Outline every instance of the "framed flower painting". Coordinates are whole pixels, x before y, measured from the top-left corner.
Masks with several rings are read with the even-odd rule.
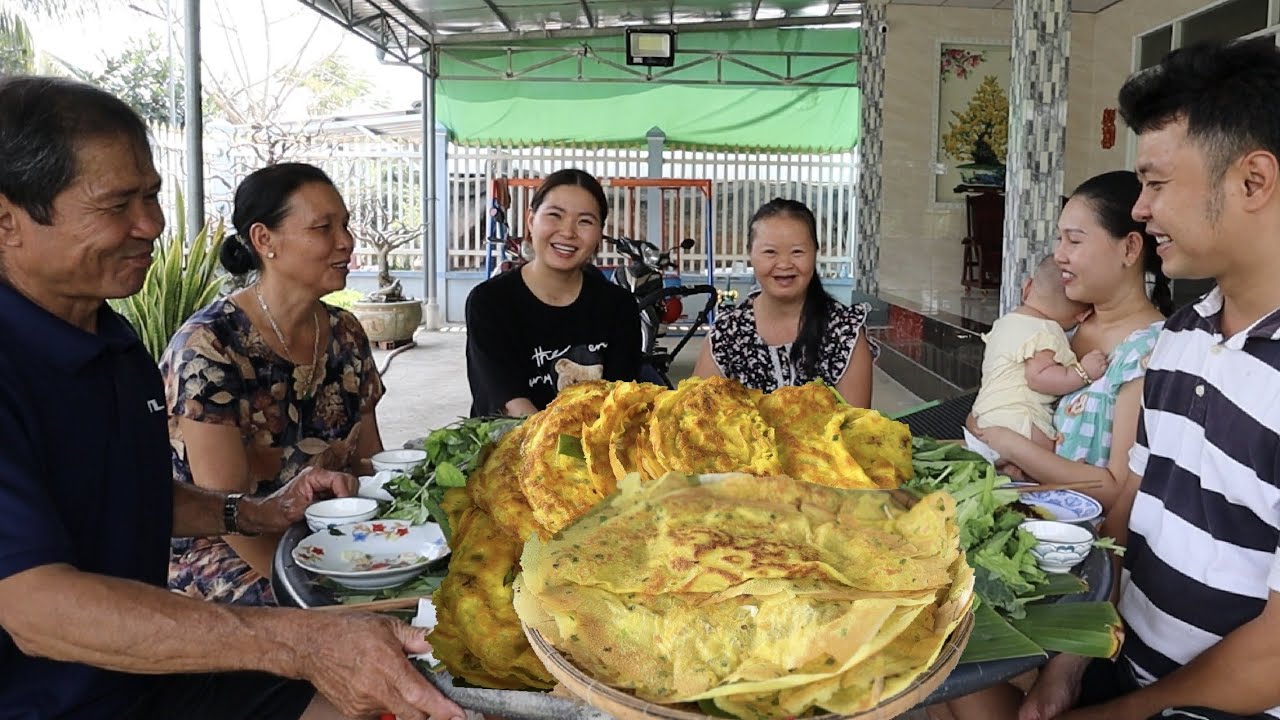
[[[1008,93],[1011,65],[1009,45],[956,42],[939,43],[938,92],[935,131],[935,164],[944,172],[935,175],[934,200],[939,203],[963,203],[964,193],[955,192],[957,187],[1003,187],[1008,139]]]

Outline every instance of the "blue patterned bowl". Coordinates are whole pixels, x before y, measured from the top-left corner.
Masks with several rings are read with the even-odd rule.
[[[1076,491],[1057,489],[1023,493],[1019,499],[1024,503],[1046,511],[1054,520],[1066,523],[1089,523],[1101,517],[1103,508],[1097,500]]]
[[[1066,573],[1085,559],[1091,551],[1093,540],[1093,533],[1085,528],[1068,523],[1049,521],[1027,521],[1020,525],[1039,541],[1031,550],[1032,555],[1036,558],[1038,566],[1047,573]]]

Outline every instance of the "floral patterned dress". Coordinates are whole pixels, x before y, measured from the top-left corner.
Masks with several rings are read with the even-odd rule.
[[[385,392],[371,354],[368,339],[353,314],[326,305],[331,338],[318,360],[324,372],[315,372],[314,391],[308,398],[304,384],[308,375],[275,353],[241,308],[222,298],[199,311],[180,328],[163,355],[160,366],[165,382],[174,479],[193,482],[178,418],[238,428],[248,455],[251,494],[261,496],[274,492],[307,467],[346,471],[352,463],[359,437],[362,414],[372,409]],[[240,604],[275,604],[269,580],[250,568],[222,538],[173,539],[169,578],[170,589],[193,597]]]
[[[745,386],[768,393],[782,387],[803,385],[818,379],[833,387],[841,380],[850,364],[854,347],[865,326],[871,305],[863,303],[848,306],[831,299],[826,333],[822,340],[818,360],[811,376],[791,361],[792,344],[770,345],[761,337],[757,329],[753,303],[761,291],[754,291],[738,307],[719,313],[709,333],[712,359],[723,376],[737,380]],[[873,359],[878,357],[880,350],[878,343],[868,338]]]
[[[1105,466],[1110,460],[1113,422],[1117,397],[1123,385],[1144,376],[1150,356],[1163,325],[1163,320],[1133,332],[1111,352],[1106,372],[1091,384],[1061,398],[1055,413],[1054,424],[1058,432],[1057,455],[1073,461],[1083,461],[1094,466]]]

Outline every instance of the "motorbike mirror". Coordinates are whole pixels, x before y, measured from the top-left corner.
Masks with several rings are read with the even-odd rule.
[[[663,260],[664,254],[651,245],[646,243],[642,250],[642,259],[644,263],[652,267],[657,267]]]
[[[696,244],[694,240],[690,238],[686,238],[681,242],[680,247],[683,251],[688,251],[694,248]]]

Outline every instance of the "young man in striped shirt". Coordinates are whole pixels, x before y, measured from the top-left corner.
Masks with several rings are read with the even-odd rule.
[[[1022,720],[1052,716],[1083,688],[1080,704],[1097,703],[1056,717],[1110,719],[1280,717],[1280,428],[1280,53],[1271,37],[1229,45],[1196,46],[1170,54],[1158,67],[1131,77],[1120,92],[1121,114],[1138,135],[1137,171],[1144,187],[1133,213],[1159,241],[1164,273],[1173,278],[1214,278],[1218,288],[1169,318],[1149,362],[1137,441],[1130,455],[1132,502],[1119,607],[1126,626],[1125,645],[1117,663],[1095,662],[1080,680],[1086,661],[1059,657],[1045,672],[1052,687],[1040,688],[1023,709]]]

